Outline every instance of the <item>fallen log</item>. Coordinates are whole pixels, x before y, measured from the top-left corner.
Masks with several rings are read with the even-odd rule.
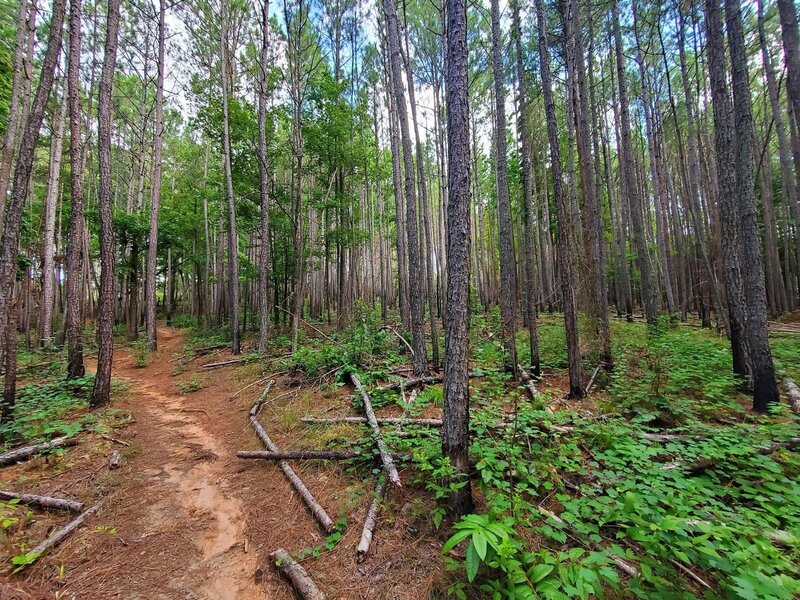
[[[47,509],[58,510],[72,511],[76,512],[82,510],[84,504],[80,501],[17,492],[6,490],[0,490],[0,498],[9,499],[17,499],[22,503]]]
[[[435,375],[431,376],[427,376],[418,378],[404,380],[399,382],[395,382],[374,388],[374,390],[380,391],[387,390],[406,390],[421,385],[429,385],[443,382],[443,376],[439,375]]]
[[[0,466],[5,466],[26,459],[31,456],[45,451],[61,447],[74,445],[77,444],[77,438],[70,436],[63,436],[47,442],[41,443],[15,449],[0,455]]]
[[[377,424],[382,425],[398,424],[407,425],[416,425],[434,427],[442,427],[442,419],[427,419],[405,418],[389,417],[387,418],[377,418]],[[318,424],[325,425],[345,423],[350,424],[368,424],[368,419],[364,417],[344,417],[326,418],[308,417],[306,418],[301,418],[301,422],[305,424]]]
[[[382,436],[381,431],[370,400],[369,396],[355,373],[350,372],[350,377],[361,397],[368,423],[373,431],[384,468],[387,475],[392,484],[401,487],[401,480],[393,461],[391,454]]]
[[[800,415],[800,389],[794,381],[794,380],[787,376],[783,380],[784,387],[789,400],[791,409],[795,414]]]
[[[326,596],[317,586],[306,570],[290,556],[286,550],[279,548],[269,555],[280,574],[287,578],[290,582],[299,596],[304,600],[325,600]]]
[[[241,363],[245,362],[250,359],[245,357],[239,357],[241,358],[232,359],[224,361],[213,363],[208,363],[201,365],[201,368],[206,369],[211,369]]]
[[[65,526],[56,530],[46,539],[26,554],[28,561],[26,564],[30,564],[35,561],[47,551],[59,544],[82,525],[85,520],[100,509],[102,502],[98,502],[83,512]]]
[[[131,445],[131,443],[121,439],[115,438],[106,434],[99,434],[102,438],[117,444],[127,447]]]
[[[365,520],[360,541],[357,548],[356,555],[356,562],[360,563],[365,559],[370,549],[377,520],[377,516],[382,502],[386,492],[386,479],[381,477],[374,491],[372,501]]]
[[[317,521],[326,533],[331,533],[336,526],[333,521],[287,462],[280,460],[277,464],[291,484],[301,497]],[[249,420],[256,434],[269,452],[280,452],[279,448],[270,438],[259,422],[257,416],[261,407],[266,400],[269,391],[275,381],[270,379],[261,395],[252,406],[249,412]]]
[[[359,453],[351,451],[325,451],[303,450],[301,451],[284,451],[280,452],[266,451],[240,451],[236,454],[238,458],[247,459],[260,459],[276,461],[285,460],[343,460],[353,458],[359,456]]]

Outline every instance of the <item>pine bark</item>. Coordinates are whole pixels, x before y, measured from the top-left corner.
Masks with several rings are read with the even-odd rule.
[[[469,477],[469,343],[468,339],[469,319],[470,203],[470,149],[468,91],[468,60],[466,0],[446,0],[445,74],[447,129],[447,208],[448,219],[446,231],[447,249],[447,287],[445,309],[445,336],[444,395],[442,441],[442,455],[449,458],[462,487],[452,491],[447,501],[449,511],[456,517],[470,513],[474,507]]]
[[[707,50],[713,113],[717,168],[723,272],[728,308],[729,333],[731,341],[734,373],[746,378],[749,373],[748,357],[745,342],[745,300],[740,262],[740,226],[739,209],[736,198],[736,155],[734,151],[732,109],[726,78],[722,21],[719,0],[704,0],[706,16]]]
[[[569,216],[566,196],[563,183],[559,142],[548,50],[547,34],[543,0],[535,0],[541,79],[549,141],[553,186],[558,220],[557,243],[558,270],[560,280],[562,309],[564,316],[566,341],[568,354],[570,389],[569,396],[573,398],[582,398],[585,394],[583,380],[584,375],[580,352],[575,294],[576,285],[574,272],[570,257],[569,242]]]
[[[779,395],[768,337],[768,321],[764,268],[756,209],[753,166],[754,162],[754,131],[744,31],[739,0],[725,0],[725,10],[731,60],[731,81],[733,90],[736,172],[735,180],[740,222],[741,258],[747,270],[742,272],[746,312],[746,346],[748,350],[754,396],[753,407],[756,412],[766,413],[771,405],[779,402]]]
[[[158,49],[155,112],[155,128],[153,162],[153,171],[149,229],[147,262],[145,279],[146,283],[145,294],[145,322],[148,345],[151,351],[157,350],[156,305],[156,284],[158,240],[158,229],[161,195],[162,173],[162,160],[164,125],[163,109],[164,101],[165,39],[165,19],[166,5],[165,0],[160,0],[159,5],[158,30]]]
[[[412,362],[415,375],[425,375],[428,371],[428,364],[424,330],[424,308],[422,295],[422,268],[420,256],[417,215],[417,205],[414,181],[415,177],[407,111],[401,71],[399,24],[394,0],[383,0],[383,9],[386,22],[388,55],[390,70],[390,80],[394,95],[394,108],[397,114],[402,145],[405,206],[409,278],[408,285],[412,332],[412,343],[414,354]]]
[[[502,35],[500,25],[499,0],[492,0],[491,5],[492,33],[492,60],[494,84],[495,115],[495,180],[497,197],[498,229],[501,273],[500,290],[501,334],[504,346],[504,366],[506,371],[512,373],[515,379],[518,377],[518,363],[516,343],[517,313],[517,274],[513,227],[509,194],[506,137],[505,92],[505,79],[501,51]]]
[[[514,41],[517,82],[517,123],[519,139],[522,174],[523,198],[525,218],[524,232],[526,285],[525,296],[529,335],[530,367],[534,376],[538,377],[541,373],[537,322],[538,314],[536,299],[537,290],[536,279],[536,267],[534,259],[534,221],[536,217],[533,202],[533,176],[530,157],[531,149],[528,122],[528,109],[521,34],[520,12],[518,0],[512,0],[512,24]]]
[[[93,408],[107,404],[110,399],[113,350],[114,300],[114,269],[115,247],[113,227],[112,166],[111,140],[112,136],[112,102],[113,80],[116,63],[120,14],[120,0],[109,0],[107,7],[107,22],[104,60],[99,87],[98,124],[99,195],[98,199],[100,223],[99,233],[101,266],[97,331],[98,356],[96,375],[90,403]]]
[[[23,126],[14,174],[11,195],[7,203],[2,240],[0,244],[0,339],[5,343],[8,332],[12,333],[16,342],[16,330],[12,328],[11,311],[15,310],[13,299],[18,263],[22,218],[30,188],[36,148],[38,142],[45,111],[54,81],[55,72],[61,48],[65,10],[64,0],[53,0],[51,26],[46,50],[43,58],[39,80],[34,97]],[[6,381],[15,380],[16,374],[15,370],[6,372]],[[15,353],[15,348],[8,348],[9,354]]]
[[[261,240],[259,256],[259,280],[258,284],[260,325],[258,349],[261,354],[266,354],[269,341],[270,311],[269,293],[270,241],[269,208],[270,204],[269,193],[269,180],[266,132],[267,134],[267,92],[266,85],[268,65],[269,43],[269,0],[264,0],[261,18],[261,45],[258,72],[258,124],[259,128],[258,149],[260,184],[260,230]]]

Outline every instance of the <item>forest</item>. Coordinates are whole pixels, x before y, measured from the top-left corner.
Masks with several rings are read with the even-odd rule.
[[[800,595],[800,35],[795,0],[101,0],[1,0],[0,9],[0,544],[0,598],[285,599],[799,599]]]

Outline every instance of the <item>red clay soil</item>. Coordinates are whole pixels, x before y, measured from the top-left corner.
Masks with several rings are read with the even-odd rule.
[[[129,389],[113,406],[134,416],[136,422],[112,434],[133,444],[124,448],[100,437],[84,440],[55,465],[44,464],[41,458],[0,472],[4,487],[77,498],[88,503],[103,499],[103,508],[65,542],[20,574],[0,574],[0,598],[131,599],[293,599],[291,588],[269,563],[268,554],[280,546],[293,553],[317,547],[319,555],[302,562],[328,598],[425,598],[445,585],[438,549],[441,543],[431,526],[430,501],[411,490],[392,491],[377,527],[373,553],[360,566],[353,561],[373,482],[362,482],[338,464],[315,461],[292,465],[333,519],[347,518],[342,539],[331,552],[324,547],[325,537],[275,464],[237,459],[236,450],[263,449],[247,423],[248,406],[262,390],[259,384],[231,401],[231,395],[259,376],[260,365],[233,366],[203,371],[195,364],[190,374],[179,368],[184,335],[170,328],[159,329],[159,349],[146,368],[137,368],[130,354],[117,352],[113,377],[127,382]],[[353,414],[348,389],[323,394],[318,387],[296,387],[290,379],[278,379],[260,419],[277,444],[286,449],[314,448],[333,438],[345,443],[363,436],[358,428],[348,426],[321,430],[298,425],[300,415]],[[67,516],[38,514],[28,533],[31,547],[55,525],[67,523]],[[107,471],[106,458],[113,448],[121,449],[125,460],[120,470]],[[176,384],[189,378],[204,385],[199,391],[183,394]],[[204,362],[224,361],[225,356],[200,359]]]

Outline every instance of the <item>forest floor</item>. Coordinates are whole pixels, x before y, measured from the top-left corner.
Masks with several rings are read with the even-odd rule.
[[[0,599],[291,599],[294,592],[273,566],[268,554],[282,546],[300,561],[329,599],[421,599],[454,594],[463,598],[506,597],[579,598],[680,597],[792,599],[800,594],[800,422],[785,405],[768,417],[755,416],[730,369],[730,352],[724,339],[690,325],[650,331],[640,323],[612,322],[616,364],[612,374],[596,370],[587,351],[587,375],[598,375],[590,397],[581,401],[568,400],[563,325],[557,315],[542,315],[539,328],[543,375],[532,391],[503,373],[496,314],[475,316],[471,333],[471,448],[476,513],[457,523],[448,522],[435,498],[447,495],[438,431],[421,425],[383,426],[382,433],[398,462],[403,487],[390,489],[381,507],[371,550],[361,564],[354,557],[381,468],[368,428],[357,424],[307,425],[302,417],[362,416],[360,401],[346,373],[357,371],[379,416],[441,418],[443,393],[441,383],[402,393],[380,389],[380,382],[409,378],[408,357],[393,330],[369,315],[342,332],[318,323],[295,354],[287,356],[288,340],[276,333],[268,360],[248,352],[254,340],[248,339],[239,362],[206,368],[232,359],[223,330],[160,327],[158,352],[148,353],[141,342],[118,341],[113,370],[112,405],[91,412],[85,403],[94,377],[65,383],[63,354],[49,349],[21,353],[20,380],[14,419],[0,427],[0,434],[18,444],[74,434],[78,444],[0,469],[0,488],[103,504],[100,510],[60,545],[13,573],[33,547],[72,517],[0,500]],[[355,450],[359,457],[342,461],[296,460],[291,466],[337,525],[332,533],[323,532],[275,463],[237,458],[237,450],[264,450],[248,421],[248,412],[269,379],[275,381],[257,418],[280,449]],[[787,376],[800,382],[800,346],[796,324],[772,323],[772,345],[776,363]],[[109,456],[119,451],[122,465],[110,470]],[[517,347],[527,350],[523,332]]]
[[[114,408],[136,420],[111,435],[132,445],[123,448],[124,466],[109,472],[106,458],[118,444],[95,435],[53,460],[38,459],[6,469],[0,476],[3,488],[57,496],[65,495],[90,502],[103,496],[103,509],[92,521],[26,571],[0,584],[1,598],[172,599],[177,598],[219,600],[251,598],[289,599],[295,596],[270,565],[268,554],[281,546],[293,553],[305,549],[315,554],[314,579],[334,598],[382,597],[425,598],[439,569],[438,546],[419,539],[418,531],[395,524],[392,533],[376,540],[378,551],[360,566],[353,559],[361,525],[348,528],[344,542],[328,550],[325,537],[275,464],[237,459],[236,450],[263,449],[247,422],[248,406],[262,392],[263,384],[254,386],[231,401],[231,395],[258,377],[259,366],[234,365],[213,370],[202,370],[199,360],[187,366],[184,351],[185,335],[172,328],[159,328],[159,351],[151,355],[147,367],[139,368],[130,352],[122,350],[115,354],[113,376],[128,388]],[[359,523],[368,505],[370,489],[332,465],[307,463],[293,466],[333,518],[349,513]],[[318,389],[281,388],[292,381],[280,376],[271,396],[293,406],[287,411],[324,411],[333,407],[342,394],[322,395]],[[260,419],[280,448],[296,446],[280,404],[269,404]],[[66,516],[40,514],[26,531],[33,545],[57,522],[67,523]],[[392,501],[398,504],[398,522],[410,512],[400,493]],[[397,561],[400,547],[416,546],[414,557]],[[177,383],[182,381],[199,390],[183,394]],[[205,362],[231,358],[225,353]]]

